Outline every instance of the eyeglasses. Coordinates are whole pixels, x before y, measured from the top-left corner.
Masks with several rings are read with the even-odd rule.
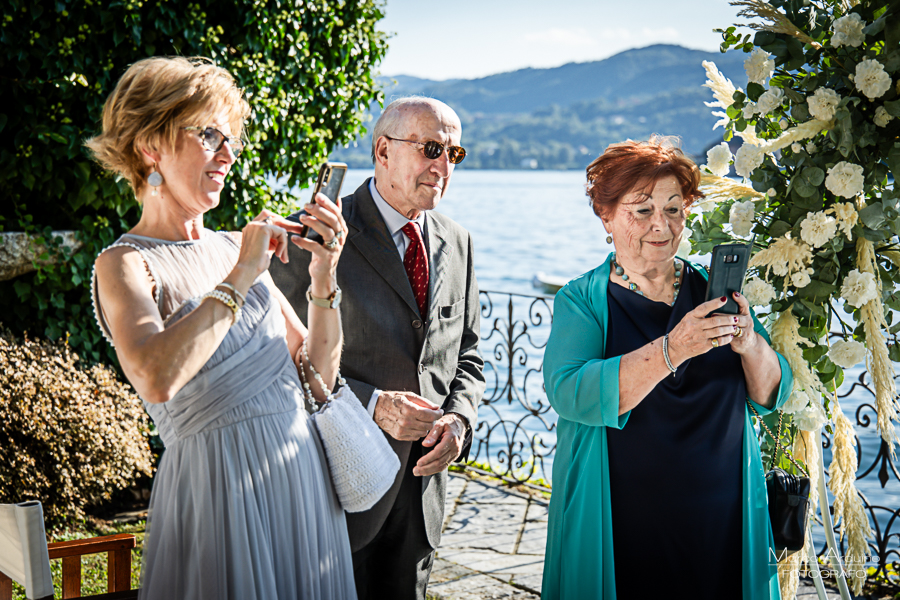
[[[387,136],[383,136],[390,140],[404,142],[419,146],[423,146],[424,155],[428,158],[433,160],[438,158],[443,154],[445,147],[444,145],[436,141],[419,142],[417,141],[394,138]],[[448,156],[450,163],[455,164],[461,163],[466,156],[466,150],[459,146],[446,146]]]
[[[200,127],[193,126],[182,128],[188,131],[197,131],[201,142],[205,149],[214,152],[218,152],[227,141],[232,152],[236,158],[240,156],[247,144],[238,137],[227,136],[217,129],[212,127]]]

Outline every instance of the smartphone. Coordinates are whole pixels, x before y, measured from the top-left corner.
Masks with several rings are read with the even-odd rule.
[[[316,184],[310,202],[314,202],[315,197],[318,193],[322,193],[335,203],[340,194],[341,187],[347,171],[348,166],[344,163],[334,162],[326,162],[320,166]],[[299,235],[322,244],[324,243],[322,236],[304,224],[302,230]],[[290,221],[300,223],[299,216],[307,213],[305,209],[284,217]]]
[[[726,305],[714,312],[724,314],[739,314],[740,310],[732,294],[736,291],[741,292],[751,252],[751,246],[747,244],[726,244],[715,246],[713,250],[706,294],[706,302],[715,298],[727,297]]]

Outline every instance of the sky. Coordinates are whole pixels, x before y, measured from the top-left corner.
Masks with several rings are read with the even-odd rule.
[[[470,79],[530,67],[553,67],[568,63],[601,60],[625,50],[660,43],[678,44],[693,49],[717,51],[721,38],[713,29],[726,28],[738,21],[737,9],[724,0],[460,0],[440,2],[432,0],[387,0],[384,19],[379,22],[379,29],[390,34],[389,50],[380,68],[381,75],[408,75],[439,80],[458,78]]]

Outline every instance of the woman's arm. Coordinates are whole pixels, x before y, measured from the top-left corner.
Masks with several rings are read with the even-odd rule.
[[[339,368],[342,345],[342,328],[339,308],[324,308],[308,302],[307,321],[310,327],[305,327],[287,300],[267,274],[264,280],[278,301],[285,319],[288,346],[297,368],[303,368],[311,390],[318,401],[325,401],[324,392],[316,382],[308,363],[302,360],[300,350],[303,343],[307,339],[309,360],[322,377],[328,387],[333,390]],[[315,204],[310,203],[304,207],[309,214],[301,217],[302,222],[321,234],[326,241],[332,239],[338,231],[343,232],[337,245],[331,249],[311,240],[297,236],[292,237],[293,243],[311,253],[309,271],[311,278],[311,294],[317,298],[327,298],[337,290],[336,269],[346,239],[347,227],[342,215],[340,198],[335,204],[322,194],[317,194]],[[280,226],[292,227],[291,223],[264,210],[260,217]]]
[[[760,326],[757,332],[757,323],[750,312],[749,302],[741,294],[734,292],[734,298],[740,309],[739,319],[738,323],[742,330],[742,336],[734,338],[731,344],[733,351],[740,354],[749,398],[758,405],[770,409],[774,407],[780,391],[782,380],[785,376],[778,354],[772,349],[764,335],[764,329]],[[791,373],[788,373],[788,384],[792,381]]]
[[[196,375],[213,354],[227,333],[233,321],[233,312],[227,305],[215,299],[206,299],[193,311],[169,327],[165,327],[153,295],[154,282],[150,278],[139,252],[130,248],[114,248],[101,254],[96,261],[96,274],[100,301],[124,372],[141,397],[151,403],[167,402]],[[284,229],[260,222],[252,222],[244,230],[240,253],[236,265],[224,280],[245,295],[258,275],[268,268],[270,247],[283,261],[286,257],[287,234]]]

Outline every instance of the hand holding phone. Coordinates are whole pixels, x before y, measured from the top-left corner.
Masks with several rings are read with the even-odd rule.
[[[318,193],[322,193],[335,203],[340,194],[340,190],[348,168],[345,163],[327,162],[320,166],[318,177],[310,202],[315,204],[315,198]],[[287,220],[301,224],[303,227],[299,235],[323,245],[324,241],[321,235],[301,222],[299,216],[308,214],[306,210],[302,210],[285,217]],[[288,235],[298,235],[292,233]]]
[[[733,292],[741,292],[748,265],[751,249],[750,244],[727,244],[714,247],[710,266],[706,297],[706,302],[716,298],[727,297],[727,303],[715,312],[718,314],[736,315],[740,313],[740,309],[733,297]]]

